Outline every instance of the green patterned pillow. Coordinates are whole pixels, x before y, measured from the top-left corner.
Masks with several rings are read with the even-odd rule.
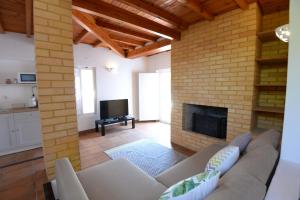
[[[220,171],[222,175],[232,167],[238,159],[239,157],[239,147],[229,145],[219,151],[212,157],[211,157],[206,166],[205,172],[206,171]]]
[[[181,181],[172,186],[163,193],[159,200],[201,200],[208,196],[213,190],[217,187],[220,175],[220,171],[211,171],[209,172],[204,172],[191,177]]]

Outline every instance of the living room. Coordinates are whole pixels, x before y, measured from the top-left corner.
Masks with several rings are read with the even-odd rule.
[[[224,1],[212,0],[161,1],[131,0],[110,1],[54,0],[15,1],[11,0],[0,3],[0,41],[1,87],[0,102],[1,122],[0,164],[0,197],[4,199],[211,199],[299,199],[300,175],[298,148],[297,114],[299,110],[298,76],[299,70],[299,28],[297,24],[299,5],[298,0],[228,0]]]

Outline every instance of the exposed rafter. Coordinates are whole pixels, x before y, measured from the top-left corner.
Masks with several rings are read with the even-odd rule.
[[[25,0],[25,9],[26,25],[26,33],[27,37],[31,37],[33,33],[32,26],[33,26],[32,22],[33,24],[33,0]]]
[[[155,17],[163,20],[173,25],[182,30],[187,29],[188,25],[188,23],[183,20],[175,15],[157,6],[152,3],[149,3],[145,1],[141,0],[118,0],[130,6],[143,11],[144,12],[149,14]]]
[[[96,41],[96,42],[91,45],[94,47],[94,48],[102,46],[104,44],[99,40]]]
[[[247,1],[245,0],[234,0],[240,8],[244,10],[248,9],[249,5]]]
[[[202,16],[204,18],[208,20],[212,20],[214,19],[214,15],[212,14],[208,11],[196,0],[185,0],[186,5],[195,12]],[[180,0],[181,2],[184,0]]]
[[[103,21],[98,20],[96,21],[97,25],[101,26],[106,29],[114,31],[120,33],[135,37],[141,39],[145,41],[155,41],[157,38],[153,36],[148,35],[144,33],[140,32],[120,26]]]
[[[128,58],[136,58],[136,57],[152,55],[153,54],[158,53],[172,49],[171,48],[171,40],[162,40],[158,42],[156,42],[154,43],[137,49],[129,51],[127,55]]]
[[[5,31],[1,21],[1,17],[0,19],[0,33],[5,33]]]
[[[108,33],[100,27],[96,25],[95,21],[89,16],[80,12],[76,10],[73,10],[72,15],[73,19],[84,28],[92,34],[97,38],[103,42],[114,51],[121,56],[125,56],[123,49],[120,48],[115,41],[111,40]]]
[[[74,44],[77,44],[81,42],[89,33],[87,30],[83,29],[74,39]]]
[[[118,41],[125,44],[136,46],[142,46],[146,43],[141,41],[136,40],[126,37],[125,37],[121,35],[114,34],[110,34],[110,38],[113,40]]]
[[[135,46],[133,46],[119,42],[117,42],[120,47],[127,50],[131,50],[135,49]]]
[[[180,38],[180,32],[162,25],[158,23],[130,12],[121,8],[115,6],[111,4],[100,1],[94,0],[84,1],[86,0],[73,0],[73,9],[90,14],[101,17],[106,17],[132,24],[142,29],[163,37],[172,39],[171,38],[179,40]]]

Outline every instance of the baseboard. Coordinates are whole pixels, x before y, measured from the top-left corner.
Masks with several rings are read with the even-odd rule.
[[[179,150],[184,152],[188,154],[189,156],[195,154],[196,152],[196,151],[189,149],[181,145],[171,142],[172,147],[175,147],[176,149],[180,149]]]
[[[79,131],[79,134],[91,133],[96,132],[96,130],[94,127],[93,129],[83,130],[84,131]]]
[[[136,123],[148,123],[159,122],[159,120],[148,120],[144,121],[136,120]]]

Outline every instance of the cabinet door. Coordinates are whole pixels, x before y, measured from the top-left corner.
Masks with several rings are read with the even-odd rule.
[[[11,149],[13,147],[12,134],[13,133],[10,127],[10,115],[8,114],[0,114],[0,151],[3,151]]]
[[[14,114],[14,122],[16,129],[17,146],[19,147],[23,147],[41,144],[41,133],[40,122],[39,113],[37,112],[27,112],[25,113],[18,113]]]

